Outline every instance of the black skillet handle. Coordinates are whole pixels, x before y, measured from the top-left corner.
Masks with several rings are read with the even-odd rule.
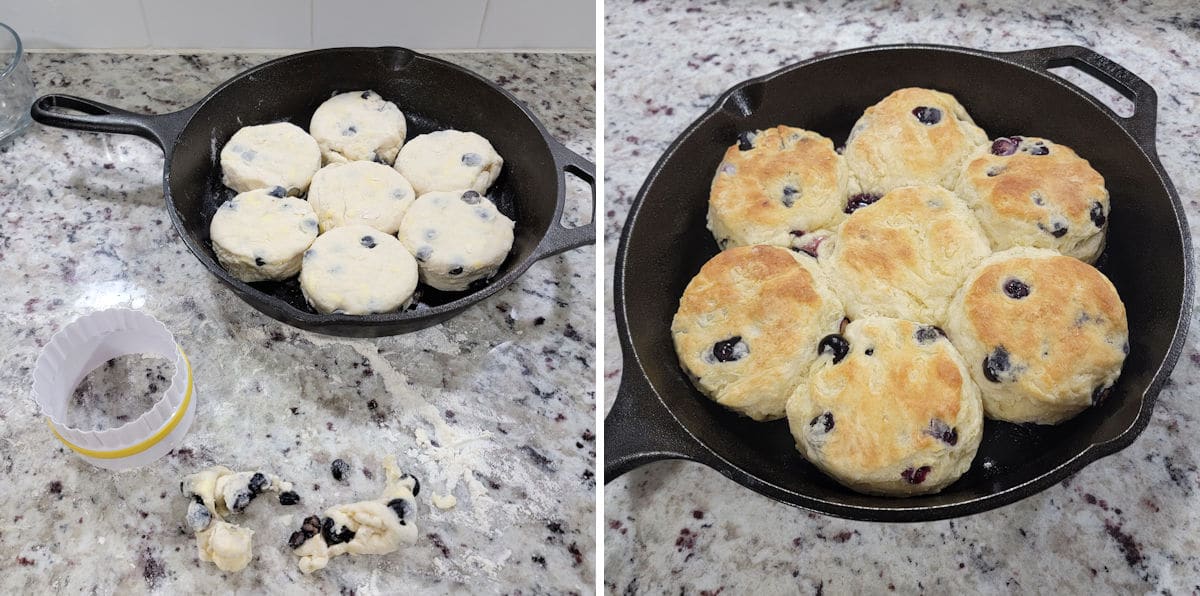
[[[596,243],[596,216],[595,165],[556,141],[551,140],[551,147],[558,169],[578,177],[587,183],[591,188],[593,217],[589,223],[573,228],[564,227],[559,220],[552,222],[547,234],[535,251],[534,260],[540,260],[575,248]],[[560,215],[565,204],[565,192],[557,210]]]
[[[1070,66],[1085,72],[1119,93],[1134,104],[1134,113],[1128,118],[1113,114],[1141,146],[1152,153],[1155,149],[1155,136],[1157,116],[1157,97],[1153,88],[1142,79],[1117,63],[1088,48],[1080,46],[1057,46],[1015,52],[1001,53],[1000,56],[1044,72],[1051,68]]]
[[[665,408],[652,391],[647,380],[632,366],[627,365],[614,403],[604,422],[604,472],[603,483],[607,483],[631,470],[656,461],[668,459],[685,459],[716,467],[717,458],[698,443]]]
[[[158,115],[138,114],[87,99],[67,95],[51,94],[37,98],[30,110],[33,119],[42,124],[56,127],[93,132],[129,134],[141,137],[156,143],[165,151],[172,146],[194,109],[190,107],[177,112]],[[65,111],[72,110],[83,114]]]

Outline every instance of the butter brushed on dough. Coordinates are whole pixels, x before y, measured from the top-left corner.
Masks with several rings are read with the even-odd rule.
[[[298,196],[306,191],[313,176],[321,166],[321,154],[317,142],[302,129],[287,122],[244,127],[236,132],[221,150],[220,159],[224,184],[238,192],[269,188],[282,186],[289,195]]]
[[[418,280],[417,263],[402,243],[394,237],[364,225],[355,224],[336,228],[320,236],[304,255],[300,279],[301,290],[307,301],[318,311],[326,314],[336,312],[355,315],[391,312],[404,307],[408,304],[416,288]]]
[[[373,91],[366,90],[349,92],[336,95],[322,103],[313,114],[309,128],[326,163],[343,163],[362,160],[373,161],[391,166],[406,139],[407,127],[405,117],[396,105]]]
[[[378,163],[363,161],[325,165],[314,177],[307,196],[308,201],[318,216],[320,232],[325,233],[336,227],[357,224],[367,225],[387,234],[395,234],[407,210],[416,197],[413,188],[403,176],[392,168]]]
[[[394,166],[413,186],[419,195],[434,191],[455,191],[468,189],[484,194],[498,176],[503,165],[503,160],[487,139],[475,133],[452,130],[442,130],[415,137],[401,149]]]
[[[433,192],[422,195],[413,203],[401,224],[398,237],[418,261],[421,281],[437,289],[448,291],[460,291],[469,289],[471,282],[492,277],[508,256],[514,241],[514,222],[499,212],[493,203],[473,190],[449,192]]]

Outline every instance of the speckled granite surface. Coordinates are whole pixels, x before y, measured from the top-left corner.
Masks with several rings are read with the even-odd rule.
[[[883,525],[852,522],[815,515],[762,498],[697,463],[661,462],[635,471],[605,487],[605,588],[612,593],[694,593],[1024,593],[1194,593],[1200,590],[1200,475],[1195,437],[1200,431],[1200,323],[1193,314],[1191,338],[1146,432],[1127,450],[1092,465],[1068,481],[1010,507],[961,520],[912,525]],[[1155,86],[1159,97],[1158,150],[1188,209],[1193,232],[1200,226],[1200,91],[1200,12],[1188,2],[993,2],[964,4],[928,2],[758,2],[680,3],[654,0],[606,3],[606,287],[611,288],[612,264],[623,219],[645,176],[666,146],[725,89],[744,79],[823,52],[882,43],[931,42],[1005,50],[1064,44],[1085,44],[1125,66]],[[606,304],[605,403],[610,406],[620,379],[620,353],[608,298]]]
[[[517,283],[445,324],[412,335],[374,340],[348,340],[301,332],[259,314],[222,286],[188,252],[167,220],[161,197],[161,152],[149,142],[127,136],[81,133],[34,126],[0,150],[0,265],[8,279],[0,288],[0,480],[4,485],[0,502],[0,593],[429,593],[458,592],[591,593],[594,579],[594,248],[584,248],[534,265]],[[116,474],[93,468],[54,441],[30,400],[31,368],[38,351],[55,330],[82,313],[113,305],[143,309],[164,322],[191,357],[199,396],[195,423],[181,448],[147,468]],[[135,111],[163,112],[184,107],[230,76],[271,57],[264,55],[191,55],[48,54],[31,57],[38,90],[92,97]],[[383,485],[381,460],[388,453],[421,479],[418,544],[390,556],[337,559],[318,575],[302,576],[286,542],[305,515],[338,503],[376,497]],[[213,464],[273,471],[296,483],[303,504],[284,508],[268,497],[252,503],[243,519],[255,532],[255,557],[246,570],[230,575],[198,560],[192,536],[182,530],[186,502],[177,496],[179,476]],[[555,136],[580,153],[594,154],[594,56],[542,54],[465,54],[444,57],[492,78],[529,103]],[[333,481],[329,463],[340,456],[353,466],[347,483]],[[432,494],[455,494],[458,507],[444,512],[429,506]],[[574,186],[574,203],[587,204],[582,185]]]

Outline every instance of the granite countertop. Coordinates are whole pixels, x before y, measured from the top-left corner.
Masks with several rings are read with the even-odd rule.
[[[904,525],[862,523],[811,514],[757,495],[699,464],[659,461],[610,482],[605,491],[605,588],[613,593],[883,593],[1039,592],[1054,589],[1085,593],[1193,593],[1200,590],[1200,504],[1200,454],[1193,439],[1200,430],[1200,322],[1194,314],[1183,355],[1160,399],[1149,427],[1130,448],[1094,464],[1062,483],[1011,506],[960,520]],[[1200,18],[1189,3],[1120,2],[1107,5],[1073,0],[1053,3],[825,2],[746,2],[690,3],[651,0],[607,7],[605,59],[606,219],[605,287],[611,289],[613,262],[624,217],[646,174],[673,138],[732,84],[821,53],[875,44],[917,42],[953,44],[1000,51],[1064,44],[1088,45],[1139,75],[1157,89],[1159,102],[1158,151],[1188,210],[1195,244],[1200,217],[1200,76]],[[621,364],[610,293],[606,301],[605,404],[610,407],[620,380]]]
[[[373,340],[344,339],[299,331],[260,314],[215,280],[188,251],[166,217],[161,188],[162,154],[154,144],[134,137],[74,132],[35,125],[0,148],[0,263],[9,279],[0,289],[0,342],[0,470],[6,498],[0,500],[0,593],[219,593],[313,593],[480,592],[591,593],[594,580],[595,401],[594,248],[583,248],[536,264],[516,283],[448,322],[414,334]],[[191,357],[198,394],[195,423],[180,448],[146,468],[115,474],[91,466],[52,439],[30,397],[31,369],[40,349],[55,331],[80,314],[115,305],[142,309],[163,321]],[[275,56],[262,54],[48,54],[30,55],[37,90],[95,98],[137,112],[161,113],[186,107],[232,75]],[[335,504],[377,497],[383,485],[381,462],[389,453],[420,479],[418,543],[389,556],[341,557],[313,576],[302,576],[286,541],[303,517]],[[253,562],[241,573],[225,573],[198,559],[193,536],[183,530],[186,501],[178,495],[180,476],[214,464],[270,471],[296,483],[303,502],[286,508],[266,496],[251,505],[242,520],[255,531]],[[528,103],[557,138],[587,157],[594,152],[594,55],[472,53],[440,56],[491,78]],[[347,482],[336,482],[329,471],[335,457],[352,465]],[[444,511],[429,505],[433,494],[455,494],[458,506]],[[588,205],[585,185],[572,186],[572,205]]]

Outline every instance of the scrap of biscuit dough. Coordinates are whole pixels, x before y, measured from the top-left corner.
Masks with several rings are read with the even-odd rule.
[[[181,493],[191,500],[187,514],[187,524],[195,533],[200,561],[212,562],[223,571],[239,571],[245,568],[252,557],[252,539],[253,531],[225,521],[224,517],[232,513],[240,513],[261,493],[271,491],[284,493],[292,491],[292,484],[282,480],[277,476],[260,472],[235,472],[224,466],[215,466],[185,477],[180,486]]]
[[[308,574],[325,567],[332,558],[341,555],[387,554],[397,551],[401,545],[413,545],[417,537],[415,496],[419,491],[419,483],[414,476],[400,472],[393,457],[389,456],[384,463],[387,480],[383,493],[376,499],[331,507],[325,511],[325,517],[311,516],[305,519],[301,528],[292,534],[289,543],[300,558],[298,564],[303,573]]]
[[[200,560],[212,562],[220,569],[224,571],[239,571],[247,566],[252,557],[252,530],[222,521],[217,521],[204,530],[196,533],[197,546]]]

